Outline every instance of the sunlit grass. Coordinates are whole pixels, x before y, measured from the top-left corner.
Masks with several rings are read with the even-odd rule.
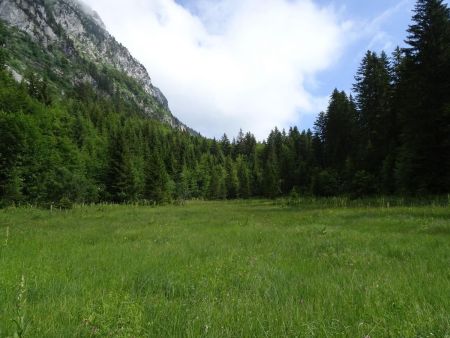
[[[450,209],[445,206],[395,207],[336,207],[304,206],[287,207],[264,201],[236,202],[191,202],[179,207],[100,206],[80,207],[67,211],[52,211],[19,208],[0,211],[0,244],[0,270],[0,336],[11,336],[17,331],[17,296],[24,295],[21,312],[27,337],[116,336],[120,337],[173,336],[248,337],[252,336],[349,337],[448,337],[450,332]],[[22,275],[26,281],[25,290],[21,290]]]

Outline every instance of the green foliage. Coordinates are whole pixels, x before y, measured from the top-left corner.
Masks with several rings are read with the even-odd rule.
[[[312,186],[312,190],[315,195],[320,196],[335,196],[340,194],[340,187],[337,172],[328,170],[323,170],[316,175],[313,179]]]
[[[351,192],[354,197],[363,197],[372,195],[375,191],[375,187],[374,178],[371,174],[363,170],[355,173],[352,183]]]
[[[225,168],[226,174],[225,179],[225,183],[227,194],[227,198],[228,198],[232,199],[237,197],[238,196],[240,187],[239,186],[239,180],[238,175],[234,161],[232,160],[230,156],[227,156],[226,160],[225,161]]]
[[[209,185],[209,189],[207,197],[212,200],[225,199],[227,195],[227,190],[225,178],[226,178],[226,174],[225,170],[222,165],[217,164],[212,167]]]
[[[164,107],[147,97],[141,85],[113,67],[90,62],[77,56],[69,40],[63,45],[44,48],[13,28],[0,25],[0,44],[8,55],[7,64],[25,77],[19,84],[6,68],[0,69],[0,206],[24,204],[56,205],[65,199],[71,203],[111,202],[124,203],[146,200],[156,204],[191,199],[227,199],[258,197],[275,198],[296,191],[302,195],[332,196],[343,195],[354,197],[378,194],[413,194],[448,193],[450,189],[450,103],[448,98],[450,59],[450,30],[448,6],[438,0],[419,0],[408,37],[409,48],[396,50],[391,59],[384,53],[367,52],[356,75],[354,89],[355,98],[337,89],[333,91],[327,110],[319,114],[313,132],[292,127],[287,131],[274,128],[265,142],[259,143],[251,133],[240,131],[231,143],[225,134],[219,142],[168,127],[148,118],[143,111],[150,109],[154,117],[161,119],[165,113]],[[88,74],[93,84],[79,80],[78,74]]]
[[[166,169],[159,153],[159,149],[155,148],[146,160],[145,177],[144,194],[144,198],[152,202],[159,204],[170,201],[170,193],[172,189],[169,188],[169,177],[166,171]]]
[[[354,142],[356,140],[355,133],[356,115],[352,102],[344,92],[340,92],[336,89],[331,96],[329,106],[324,116],[324,130],[320,131],[323,136],[324,142],[323,146],[324,152],[325,164],[339,171],[342,171],[345,165],[347,158],[353,156]]]
[[[27,89],[30,96],[34,98],[48,106],[52,103],[51,95],[49,91],[49,86],[47,78],[40,79],[38,75],[30,71],[25,75],[23,82]]]
[[[277,161],[275,153],[272,151],[269,155],[268,159],[264,166],[263,177],[263,190],[265,197],[272,198],[278,197],[281,192],[280,189],[280,180]]]
[[[446,3],[440,0],[418,0],[416,6],[412,24],[408,31],[409,35],[407,41],[409,48],[404,49],[405,57],[401,70],[397,96],[399,103],[399,119],[402,126],[400,140],[399,154],[396,173],[400,190],[411,193],[421,193],[428,192],[441,193],[450,191],[450,144],[449,139],[450,129],[448,108],[450,100],[448,94],[450,86],[450,11]]]
[[[368,51],[365,56],[358,71],[354,87],[354,91],[356,95],[356,103],[358,110],[358,116],[357,120],[359,133],[359,149],[358,149],[360,161],[359,166],[373,174],[378,175],[384,160],[395,145],[395,123],[396,119],[395,112],[391,110],[391,103],[392,91],[390,67],[388,58],[384,52],[379,57],[376,53]]]
[[[238,193],[238,197],[246,199],[250,197],[251,196],[250,173],[248,166],[245,159],[241,154],[237,159],[237,168],[238,188],[239,186]]]
[[[55,204],[56,209],[57,208],[59,208],[63,210],[68,210],[73,208],[73,203],[68,197],[64,196],[64,198],[63,196],[57,204]]]
[[[12,201],[16,201],[20,200],[22,186],[19,174],[22,156],[25,150],[25,140],[24,131],[26,131],[26,125],[23,116],[19,116],[11,114],[0,112],[0,195],[0,199],[6,199]]]
[[[20,338],[25,337],[28,329],[29,324],[27,321],[26,313],[27,301],[27,292],[25,276],[22,274],[21,280],[18,287],[16,301],[16,312],[15,316],[12,320],[15,326],[13,337],[16,338]]]
[[[131,159],[122,131],[112,132],[109,145],[109,161],[106,171],[105,182],[109,199],[114,202],[120,203],[133,200],[135,196],[135,180],[131,164]]]
[[[188,170],[186,166],[183,166],[182,171],[180,172],[176,188],[176,196],[177,196],[179,200],[186,200],[192,198],[194,193],[193,189],[192,177],[192,173]]]

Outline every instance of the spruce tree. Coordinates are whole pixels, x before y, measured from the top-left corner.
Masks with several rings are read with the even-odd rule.
[[[319,122],[324,124],[321,131],[323,140],[324,154],[324,161],[326,166],[334,169],[339,172],[343,170],[347,159],[353,156],[355,144],[355,138],[354,134],[355,126],[355,113],[353,110],[353,106],[346,94],[335,89],[331,96],[329,105],[327,111],[323,117],[324,121]]]
[[[189,171],[186,165],[184,165],[181,172],[180,173],[177,181],[176,194],[178,199],[184,200],[188,199],[192,197],[191,186],[190,187],[191,181],[191,176]]]
[[[281,193],[280,184],[279,169],[276,151],[274,147],[269,147],[267,158],[264,164],[263,179],[263,190],[264,196],[269,198],[273,198],[277,197]]]
[[[325,146],[326,120],[326,116],[325,112],[320,112],[317,117],[314,123],[314,132],[312,140],[312,144],[314,155],[314,159],[315,165],[319,168],[325,168],[325,152],[324,148]]]
[[[155,147],[149,151],[149,155],[147,156],[145,170],[144,194],[144,198],[147,200],[157,204],[161,204],[167,202],[170,198],[168,183],[169,185],[169,177],[166,170],[164,163],[161,157],[159,149]]]
[[[119,131],[111,133],[109,145],[109,157],[108,166],[106,170],[105,182],[106,190],[109,196],[109,198],[112,202],[121,203],[132,200],[135,196],[135,182],[134,175],[132,170],[131,161],[125,142],[123,134]]]
[[[236,167],[234,162],[230,156],[227,156],[225,160],[225,171],[226,175],[225,178],[225,182],[227,193],[227,198],[232,199],[236,198],[238,194],[239,186],[239,182],[237,174]]]
[[[241,154],[240,156],[238,156],[236,164],[237,168],[237,175],[239,183],[238,185],[239,187],[237,197],[246,199],[250,197],[251,193],[250,180],[250,176],[248,166],[245,159]]]
[[[223,156],[227,156],[231,155],[231,144],[226,134],[224,134],[221,139],[220,142],[223,154],[225,155]]]
[[[225,179],[225,171],[222,165],[216,163],[212,169],[210,178],[209,187],[208,198],[213,200],[224,199],[226,198],[227,194]]]
[[[416,6],[412,24],[408,30],[409,35],[406,41],[409,47],[405,49],[405,63],[398,94],[401,98],[400,123],[402,127],[400,153],[397,173],[400,189],[407,192],[434,193],[448,192],[450,188],[450,82],[450,12],[448,6],[441,0],[418,0]]]
[[[388,56],[383,52],[379,58],[376,53],[368,51],[365,56],[355,77],[356,81],[353,87],[356,97],[356,103],[358,114],[358,120],[357,118],[359,133],[358,137],[359,149],[359,167],[373,174],[378,176],[390,150],[392,132],[391,131],[394,112],[391,109],[391,99],[392,95],[391,78]]]
[[[26,126],[22,118],[21,114],[9,114],[0,112],[0,200],[12,197],[11,190],[12,185],[16,186],[17,195],[21,189],[17,183],[21,181],[18,175],[18,168],[21,164],[21,157],[25,149],[24,149],[26,142]]]

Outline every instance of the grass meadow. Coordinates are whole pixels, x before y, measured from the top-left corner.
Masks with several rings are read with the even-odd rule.
[[[68,211],[16,208],[0,210],[0,337],[245,337],[450,337],[450,206],[335,206],[310,203],[286,206],[269,201],[189,202],[183,206],[78,206]]]

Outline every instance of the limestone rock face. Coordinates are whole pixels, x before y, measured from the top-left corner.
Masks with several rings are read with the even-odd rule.
[[[145,67],[133,57],[127,49],[119,43],[115,39],[106,29],[104,24],[98,14],[79,0],[0,0],[0,20],[7,24],[25,33],[36,43],[48,50],[60,49],[65,55],[88,61],[100,69],[107,67],[116,71],[135,81],[148,98],[146,98],[130,90],[126,93],[141,109],[148,116],[162,121],[176,128],[189,129],[171,114],[167,100],[161,91],[153,85],[150,77]],[[86,81],[96,85],[96,80],[89,74],[80,74],[73,82]],[[115,87],[119,87],[117,83],[113,83]],[[149,100],[156,104],[148,104]],[[20,69],[15,71],[18,76]],[[62,69],[56,71],[62,73]]]

